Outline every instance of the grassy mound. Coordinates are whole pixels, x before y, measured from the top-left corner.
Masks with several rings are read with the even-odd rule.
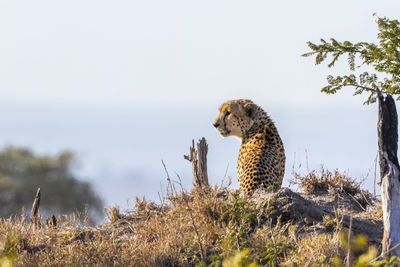
[[[349,250],[355,265],[361,259],[373,262],[378,250],[369,244],[367,236],[354,234],[349,242],[347,224],[349,214],[332,206],[320,207],[317,201],[286,189],[273,193],[266,192],[249,198],[237,191],[222,187],[209,188],[205,190],[197,189],[187,192],[183,190],[175,190],[171,184],[161,205],[144,199],[137,199],[133,209],[122,212],[116,207],[106,208],[105,212],[110,222],[93,228],[73,217],[58,217],[56,226],[42,222],[40,226],[34,226],[23,217],[16,217],[0,220],[0,267],[4,264],[54,266],[243,266],[251,265],[270,266],[307,266],[334,265],[344,263]],[[325,176],[316,177],[312,176],[317,187],[329,186],[335,189],[330,192],[341,192],[342,185],[338,186]],[[306,212],[300,212],[295,216],[295,210],[308,210],[312,202],[317,213],[313,211],[311,217],[305,217]],[[357,230],[357,223],[364,223],[362,218],[353,211],[353,226]],[[355,186],[355,191],[347,190],[345,194],[351,194],[356,200],[360,191]],[[302,177],[298,177],[300,181],[311,180],[312,173]],[[347,176],[342,176],[341,180],[351,179]],[[368,200],[365,205],[370,205],[374,201]],[[359,211],[361,215],[372,211]]]

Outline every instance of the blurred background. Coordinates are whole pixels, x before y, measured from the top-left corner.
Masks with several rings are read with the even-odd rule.
[[[320,1],[152,1],[107,1],[99,0],[77,1],[23,1],[1,0],[0,5],[0,180],[0,215],[5,216],[18,211],[25,204],[29,209],[37,187],[42,186],[42,203],[54,203],[44,208],[50,212],[68,212],[82,208],[83,203],[89,203],[90,210],[101,217],[103,206],[118,205],[123,208],[133,204],[136,196],[158,201],[158,195],[166,186],[166,176],[161,161],[165,162],[171,175],[180,174],[186,188],[191,189],[191,164],[182,157],[188,153],[192,139],[207,138],[209,145],[209,177],[211,184],[220,184],[225,174],[232,179],[232,188],[237,188],[236,160],[240,144],[235,138],[222,139],[212,126],[220,105],[227,100],[242,98],[251,99],[266,110],[275,122],[285,145],[287,162],[284,185],[288,186],[293,171],[318,170],[322,164],[328,169],[345,171],[358,180],[365,179],[365,187],[372,191],[377,151],[377,105],[363,106],[364,97],[353,97],[350,87],[332,97],[319,92],[326,83],[326,75],[349,72],[345,61],[332,69],[315,65],[313,59],[300,56],[309,50],[305,42],[334,37],[338,40],[375,42],[377,33],[375,12],[380,17],[399,18],[400,2],[364,0],[349,1],[341,0],[325,4]],[[77,201],[62,203],[67,194]]]

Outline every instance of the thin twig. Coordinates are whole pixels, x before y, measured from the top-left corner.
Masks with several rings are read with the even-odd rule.
[[[374,197],[376,197],[376,185],[377,169],[377,164],[378,156],[378,152],[377,152],[375,160],[374,169]]]
[[[272,241],[273,241],[274,248],[276,251],[277,247],[276,243],[273,232],[272,231],[272,222],[271,218],[269,222],[270,226],[269,224],[269,229],[271,236]]]
[[[342,191],[346,193],[345,194],[351,197],[360,207],[363,211],[367,211],[366,210],[362,205],[355,197],[348,193],[344,191]],[[360,193],[364,198],[367,202],[369,204],[370,204],[363,194],[362,194],[360,190]]]
[[[163,160],[161,160],[162,163],[167,176],[167,178],[168,184],[171,190],[171,193],[175,192],[173,190],[173,188],[171,182],[171,180],[167,169],[165,164]],[[168,193],[168,186],[167,188],[167,195]]]
[[[350,217],[350,221],[348,235],[348,242],[347,259],[346,266],[349,267],[351,266],[351,235],[352,225],[352,221],[353,215],[352,217],[352,212],[351,210]]]
[[[195,223],[195,221],[189,205],[189,203],[186,197],[186,194],[184,189],[182,183],[180,176],[177,174],[176,174],[179,180],[179,184],[183,193],[183,198],[187,207],[187,209],[191,218],[192,224],[198,240],[200,248],[200,253],[201,259],[203,262],[205,258],[202,244],[198,229]]]
[[[223,177],[223,181],[224,181],[227,175],[227,174],[229,167],[229,161],[228,163]]]
[[[375,258],[368,262],[368,264],[372,263],[377,260],[383,257],[381,256],[383,255],[380,255],[376,257]],[[400,245],[400,243],[397,244],[388,250],[387,253],[388,253],[393,250],[399,247]]]
[[[354,87],[363,89],[370,92],[375,93],[377,92],[377,90],[373,88],[364,86],[357,84],[346,84],[342,86],[352,86]]]
[[[305,150],[306,163],[306,167],[308,174],[310,172],[309,169],[309,165],[308,162],[309,164],[308,160],[309,162],[308,157],[308,152],[306,148]]]
[[[167,175],[167,179],[170,183],[170,177],[167,169],[165,164],[163,160],[161,160],[162,163],[165,171]]]

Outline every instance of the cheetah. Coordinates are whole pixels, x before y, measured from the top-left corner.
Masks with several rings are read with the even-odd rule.
[[[240,189],[248,195],[252,195],[257,188],[263,188],[276,190],[281,187],[285,169],[285,160],[286,160],[283,143],[273,122],[264,110],[250,100],[244,99],[239,99],[226,102],[219,108],[220,114],[213,124],[219,133],[224,137],[233,136],[237,137],[241,140],[241,144],[237,164],[237,173]]]

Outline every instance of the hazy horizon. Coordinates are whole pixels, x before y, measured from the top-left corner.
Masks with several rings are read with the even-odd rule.
[[[39,154],[56,154],[63,150],[71,150],[76,154],[78,165],[75,169],[78,176],[92,183],[104,199],[106,205],[116,204],[122,207],[126,207],[127,200],[133,201],[136,196],[143,197],[158,201],[158,194],[166,185],[166,175],[160,160],[165,162],[171,175],[176,180],[175,172],[181,176],[186,189],[190,189],[192,180],[190,163],[182,158],[188,152],[192,138],[196,141],[204,136],[209,144],[209,175],[211,184],[221,184],[226,171],[228,177],[232,178],[232,188],[238,188],[236,173],[236,161],[240,143],[236,138],[221,138],[211,124],[218,111],[216,106],[215,109],[189,109],[184,113],[179,110],[167,109],[146,109],[104,110],[58,109],[49,110],[45,108],[28,110],[19,109],[13,111],[13,117],[1,117],[0,122],[5,130],[0,134],[1,140],[0,147],[11,145],[27,147]],[[284,186],[288,186],[288,182],[292,175],[293,167],[296,171],[319,170],[322,163],[328,170],[348,171],[350,175],[359,180],[369,175],[365,184],[368,189],[373,190],[373,170],[377,149],[377,136],[376,131],[377,105],[364,106],[360,104],[354,108],[298,109],[265,109],[275,122],[284,142],[287,158]],[[25,119],[25,123],[14,123]]]

